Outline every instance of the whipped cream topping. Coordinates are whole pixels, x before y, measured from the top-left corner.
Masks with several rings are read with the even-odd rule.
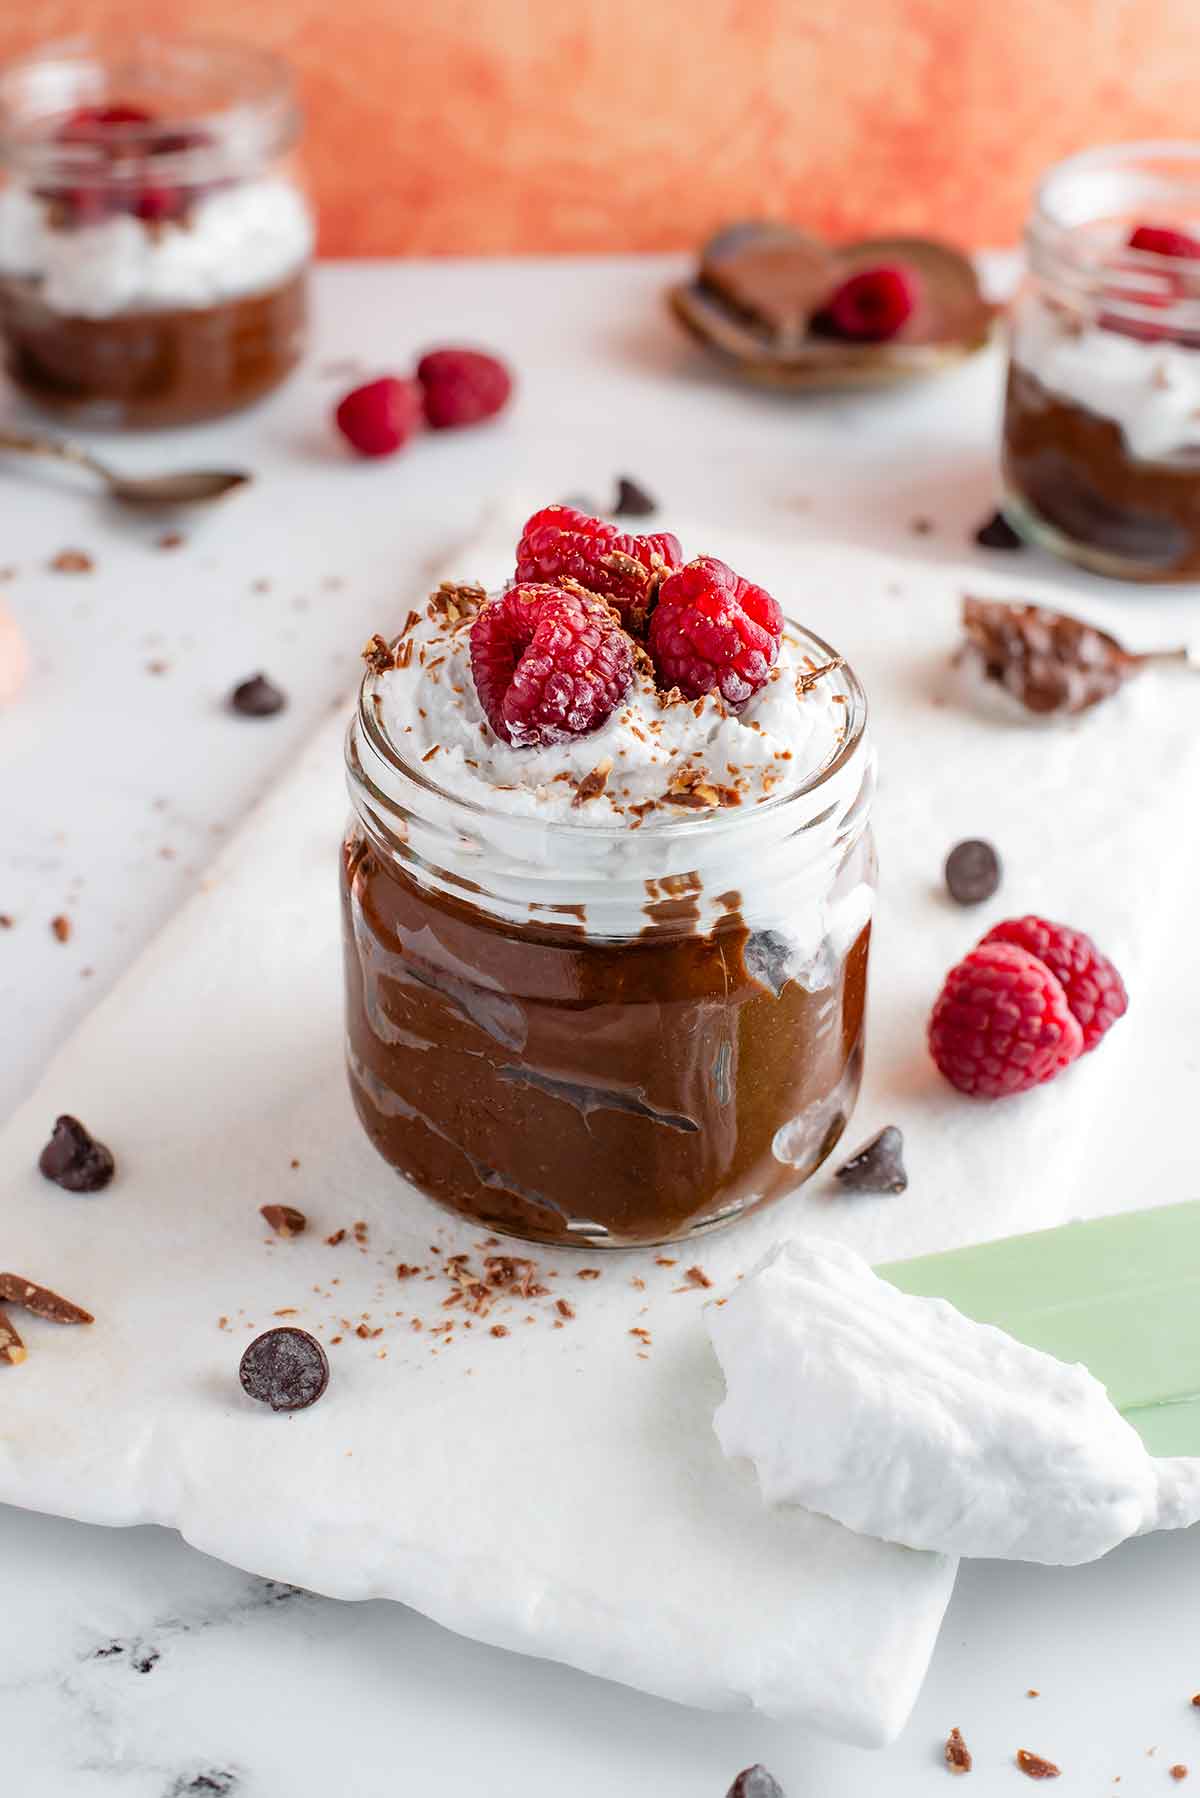
[[[767,1504],[799,1506],[830,1516],[855,1531],[918,1549],[1064,1565],[1095,1560],[1132,1535],[1200,1521],[1200,1459],[1154,1459],[1092,1375],[965,1317],[946,1301],[905,1295],[876,1276],[856,1252],[830,1241],[796,1240],[778,1244],[723,1304],[706,1308],[710,1336],[725,1374],[727,1393],[713,1420],[723,1452],[752,1460]]]
[[[15,182],[0,192],[0,274],[37,280],[44,304],[64,315],[98,318],[128,311],[200,308],[268,289],[293,275],[313,252],[314,224],[308,205],[296,185],[279,175],[223,187],[197,200],[185,221],[150,225],[124,214],[85,226],[55,227],[48,207]]]
[[[1083,325],[1031,296],[1019,311],[1013,330],[1013,360],[1037,380],[1043,388],[1119,425],[1132,457],[1158,461],[1200,447],[1200,350],[1169,342],[1146,341],[1094,324]]]

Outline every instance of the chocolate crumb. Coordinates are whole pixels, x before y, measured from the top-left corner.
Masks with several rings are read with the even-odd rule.
[[[362,659],[371,673],[378,675],[391,671],[397,666],[396,654],[392,646],[382,634],[374,633],[366,643],[361,653]]]
[[[93,558],[83,550],[70,548],[60,551],[50,562],[51,571],[66,573],[83,573],[92,571],[94,567]]]
[[[688,1286],[675,1289],[678,1290],[685,1290],[689,1287],[693,1289],[703,1289],[712,1288],[713,1282],[700,1266],[695,1265],[685,1270],[683,1277]]]
[[[325,1239],[326,1246],[337,1246],[345,1240],[347,1236],[347,1232],[344,1227],[335,1231]]]
[[[615,517],[650,517],[659,510],[657,502],[650,494],[630,477],[623,475],[617,477],[616,497],[610,513]]]
[[[935,528],[934,522],[929,516],[919,515],[910,520],[910,530],[914,535],[923,536],[931,534]]]
[[[64,944],[70,940],[72,933],[72,927],[71,920],[63,914],[58,914],[51,919],[50,926],[52,933],[58,942]]]
[[[93,1316],[78,1305],[18,1275],[0,1272],[0,1302],[17,1305],[46,1320],[65,1325],[87,1325],[94,1322]]]
[[[1185,1764],[1177,1763],[1168,1770],[1171,1778],[1176,1781],[1182,1781],[1188,1777],[1189,1769]]]
[[[895,1125],[887,1125],[835,1171],[835,1177],[847,1191],[878,1194],[885,1193],[897,1194],[905,1191],[908,1183],[903,1161],[903,1139],[901,1131]]]
[[[590,771],[579,779],[575,786],[575,791],[572,803],[574,807],[579,807],[603,793],[614,765],[612,758],[608,757],[603,759]]]
[[[169,672],[170,664],[162,658],[153,658],[145,663],[145,671],[154,676],[160,676]]]
[[[1037,1698],[1041,1695],[1039,1689],[1029,1688],[1026,1694],[1027,1698]]]
[[[239,1367],[240,1383],[249,1397],[278,1411],[291,1411],[307,1408],[322,1396],[328,1384],[329,1367],[326,1355],[319,1342],[307,1332],[292,1326],[285,1326],[268,1331],[256,1338],[245,1351]]]
[[[950,1732],[945,1744],[944,1753],[945,1762],[951,1773],[964,1774],[972,1770],[973,1762],[971,1754],[958,1727],[953,1727]]]
[[[588,1281],[597,1279],[601,1277],[601,1270],[589,1267],[577,1270],[577,1278]]]
[[[395,1277],[399,1280],[404,1280],[419,1274],[422,1270],[419,1266],[401,1262],[396,1266]]]
[[[68,1114],[62,1114],[56,1119],[51,1138],[40,1153],[38,1165],[43,1175],[67,1191],[90,1194],[103,1190],[112,1179],[115,1169],[114,1157],[106,1145],[94,1139],[78,1119]]]
[[[291,1238],[303,1233],[307,1227],[307,1217],[299,1210],[289,1205],[272,1203],[260,1207],[260,1214],[271,1228],[282,1237]]]
[[[228,701],[229,709],[241,716],[258,718],[275,715],[287,705],[286,695],[260,671],[233,688]]]
[[[156,548],[168,551],[182,547],[186,541],[184,536],[179,530],[168,530],[160,535],[156,541]]]
[[[14,920],[11,914],[0,914],[0,929],[8,930],[14,927]]]
[[[673,1267],[677,1265],[677,1259],[665,1256],[657,1256],[655,1264],[664,1267]]]
[[[1015,1757],[1017,1768],[1029,1778],[1039,1780],[1059,1777],[1062,1771],[1057,1765],[1030,1751],[1020,1748]]]
[[[985,548],[1004,551],[1017,551],[1024,548],[1024,541],[1014,529],[1002,512],[998,510],[974,532],[974,540],[977,545]]]
[[[15,1327],[4,1311],[0,1308],[0,1363],[17,1366],[27,1358],[27,1351]]]
[[[493,1337],[500,1338],[506,1337],[510,1334],[508,1328],[502,1324],[496,1324],[490,1327],[490,1333]]]
[[[1198,1693],[1192,1697],[1191,1702],[1193,1707],[1200,1709],[1200,1693]]]
[[[576,1318],[576,1313],[570,1302],[562,1298],[558,1298],[555,1302],[555,1308],[561,1318],[569,1320]]]
[[[811,669],[806,670],[797,676],[795,683],[797,695],[802,698],[825,676],[836,672],[844,666],[844,658],[836,657],[830,661]]]

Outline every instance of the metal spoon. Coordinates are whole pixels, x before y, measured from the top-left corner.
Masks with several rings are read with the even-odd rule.
[[[112,498],[124,505],[149,509],[177,507],[212,502],[248,483],[252,478],[247,472],[226,470],[195,470],[150,477],[130,477],[121,475],[76,443],[26,433],[0,430],[0,451],[10,451],[54,458],[85,468],[101,478]]]

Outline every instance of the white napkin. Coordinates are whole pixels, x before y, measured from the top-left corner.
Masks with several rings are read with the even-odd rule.
[[[446,1221],[375,1158],[354,1121],[342,1072],[336,859],[341,817],[340,724],[331,724],[225,854],[208,882],[68,1045],[0,1139],[4,1200],[0,1265],[44,1282],[96,1312],[87,1332],[28,1321],[29,1361],[0,1373],[0,1500],[114,1524],[156,1520],[236,1565],[341,1597],[393,1596],[476,1638],[567,1662],[693,1705],[760,1708],[868,1745],[892,1738],[913,1705],[952,1586],[954,1563],[869,1541],[813,1515],[765,1511],[750,1470],[724,1464],[710,1422],[722,1389],[693,1292],[652,1255],[538,1255],[577,1317],[554,1331],[549,1298],[504,1313],[506,1339],[481,1328],[442,1349],[408,1320],[437,1321],[444,1282],[396,1281],[393,1267],[475,1247],[481,1235]],[[952,704],[945,662],[955,640],[958,584],[951,571],[903,579],[881,558],[837,545],[789,547],[688,530],[684,539],[744,568],[852,658],[872,693],[883,774],[878,816],[883,885],[874,962],[868,1086],[848,1145],[889,1119],[906,1129],[911,1186],[903,1198],[849,1200],[823,1180],[766,1216],[684,1252],[722,1289],[777,1236],[818,1225],[880,1260],[1058,1220],[1089,1202],[1072,1188],[1073,1143],[1108,1096],[1137,1040],[1138,949],[1169,875],[1163,766],[1193,779],[1197,760],[1184,684],[1150,676],[1080,725],[1050,732],[988,723]],[[997,916],[1037,908],[1093,930],[1131,978],[1134,1012],[1099,1052],[1042,1093],[988,1108],[945,1089],[924,1054],[924,1021],[943,971]],[[246,1341],[292,1307],[301,1326],[342,1337],[324,1401],[301,1415],[276,1416],[242,1397],[236,1367]],[[58,1111],[74,1112],[118,1154],[118,1178],[99,1197],[70,1197],[38,1176],[35,1158]],[[990,835],[1007,858],[1006,888],[981,914],[954,910],[938,892],[943,852],[964,834]],[[269,1237],[257,1212],[269,1200],[299,1205],[312,1227],[292,1242]],[[496,581],[512,562],[508,528],[453,571]],[[368,1247],[323,1237],[362,1218]],[[365,1311],[384,1336],[360,1341],[352,1327]],[[577,1281],[579,1265],[600,1265],[600,1280]]]

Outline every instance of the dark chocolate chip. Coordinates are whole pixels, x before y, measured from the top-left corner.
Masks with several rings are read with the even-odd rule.
[[[786,1798],[783,1789],[766,1768],[759,1764],[739,1772],[726,1798]]]
[[[975,531],[974,540],[978,546],[990,549],[1005,551],[1015,551],[1024,548],[1024,541],[1011,525],[1002,512],[998,511]]]
[[[612,509],[612,515],[618,517],[650,517],[658,511],[657,501],[643,488],[628,476],[618,476],[616,499]]]
[[[237,1790],[237,1777],[233,1772],[211,1769],[191,1775],[184,1774],[169,1787],[168,1798],[199,1798],[203,1794],[210,1798],[227,1798]]]
[[[287,703],[286,695],[260,672],[234,687],[229,699],[229,707],[237,714],[248,717],[264,717],[273,715],[283,709]]]
[[[291,1411],[305,1408],[314,1403],[324,1394],[329,1378],[328,1360],[320,1343],[306,1331],[292,1327],[279,1327],[261,1334],[247,1348],[240,1363],[240,1381],[247,1395],[277,1411]]]
[[[260,1214],[271,1228],[279,1235],[290,1238],[303,1233],[307,1227],[306,1215],[292,1206],[281,1204],[268,1204],[260,1207]]]
[[[848,1191],[868,1193],[900,1193],[905,1191],[908,1183],[903,1161],[903,1136],[897,1126],[887,1125],[836,1171],[836,1178]]]
[[[959,842],[949,853],[944,867],[944,880],[950,896],[960,906],[971,906],[982,903],[993,896],[1000,886],[1002,867],[997,851],[988,841],[980,839],[970,839]]]
[[[66,1190],[77,1193],[95,1193],[106,1187],[113,1177],[115,1164],[111,1151],[103,1144],[95,1140],[77,1119],[69,1115],[62,1115],[56,1120],[51,1138],[41,1152],[38,1165],[43,1175]]]

